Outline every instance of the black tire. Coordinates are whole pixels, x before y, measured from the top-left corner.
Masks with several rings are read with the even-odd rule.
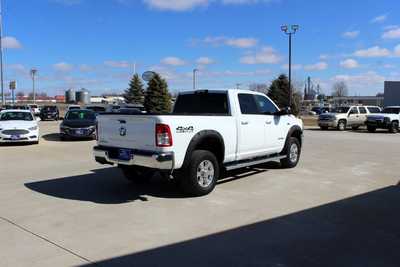
[[[389,132],[392,133],[398,133],[399,129],[399,123],[397,121],[393,121],[395,122],[392,122],[389,128]]]
[[[352,130],[355,131],[359,130],[360,126],[352,126]]]
[[[367,126],[367,128],[368,132],[372,133],[376,132],[376,127],[372,126]]]
[[[180,184],[185,193],[191,196],[201,196],[206,195],[213,191],[215,187],[220,174],[220,166],[214,154],[209,151],[205,150],[194,150],[191,156],[189,163],[181,173],[179,178]],[[202,171],[206,172],[200,176],[199,176]]]
[[[340,131],[345,131],[347,126],[347,122],[345,120],[341,120],[338,122],[337,129]]]
[[[327,130],[330,128],[326,126],[320,126],[320,129],[323,130]]]
[[[280,160],[282,168],[292,168],[296,167],[299,161],[301,153],[301,147],[300,142],[297,138],[293,137],[290,137],[285,147],[285,151],[282,153],[287,157],[285,158]]]
[[[122,172],[125,178],[130,181],[135,183],[139,183],[140,184],[148,182],[152,177],[154,175],[154,171],[150,169],[136,166],[134,166],[118,165],[118,167]]]

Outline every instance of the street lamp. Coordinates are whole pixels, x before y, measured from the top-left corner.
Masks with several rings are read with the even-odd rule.
[[[2,8],[2,1],[0,0],[0,80],[1,86],[0,84],[1,89],[2,101],[2,105],[5,105],[4,84],[3,67],[3,46],[2,27],[2,15],[3,17]]]
[[[31,69],[30,73],[32,78],[32,83],[33,99],[33,100],[34,105],[36,101],[35,86],[35,77],[37,73],[37,69],[33,69],[35,68]]]
[[[293,106],[292,105],[292,95],[291,78],[291,74],[292,56],[292,35],[294,35],[299,29],[299,25],[283,25],[282,27],[281,25],[281,30],[287,35],[289,36],[289,78],[288,76],[289,82],[289,107]]]
[[[196,90],[197,84],[197,72],[199,71],[198,69],[194,69],[193,72],[193,90]]]

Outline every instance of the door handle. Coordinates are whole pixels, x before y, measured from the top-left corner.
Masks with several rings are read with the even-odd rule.
[[[250,123],[247,121],[243,121],[242,120],[241,125],[248,125]]]

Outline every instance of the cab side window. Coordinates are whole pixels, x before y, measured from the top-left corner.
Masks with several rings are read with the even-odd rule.
[[[272,115],[276,113],[278,110],[274,104],[267,98],[263,96],[259,95],[255,95],[255,98],[257,103],[258,109],[260,114],[268,115]]]

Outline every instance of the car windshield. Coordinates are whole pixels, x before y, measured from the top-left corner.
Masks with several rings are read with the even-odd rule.
[[[67,113],[66,120],[87,120],[94,121],[96,118],[95,113],[91,111],[87,110],[75,110]]]
[[[50,112],[56,111],[57,108],[54,106],[46,106],[42,108],[42,111],[52,111]]]
[[[400,108],[385,108],[382,112],[382,113],[389,114],[399,114],[400,112]]]
[[[336,107],[338,108],[334,108],[332,112],[335,113],[346,113],[348,112],[350,108],[348,107]]]
[[[1,114],[0,115],[0,121],[10,121],[14,120],[19,121],[33,121],[33,118],[31,113],[27,112],[19,112],[15,111],[17,112],[5,112]]]

